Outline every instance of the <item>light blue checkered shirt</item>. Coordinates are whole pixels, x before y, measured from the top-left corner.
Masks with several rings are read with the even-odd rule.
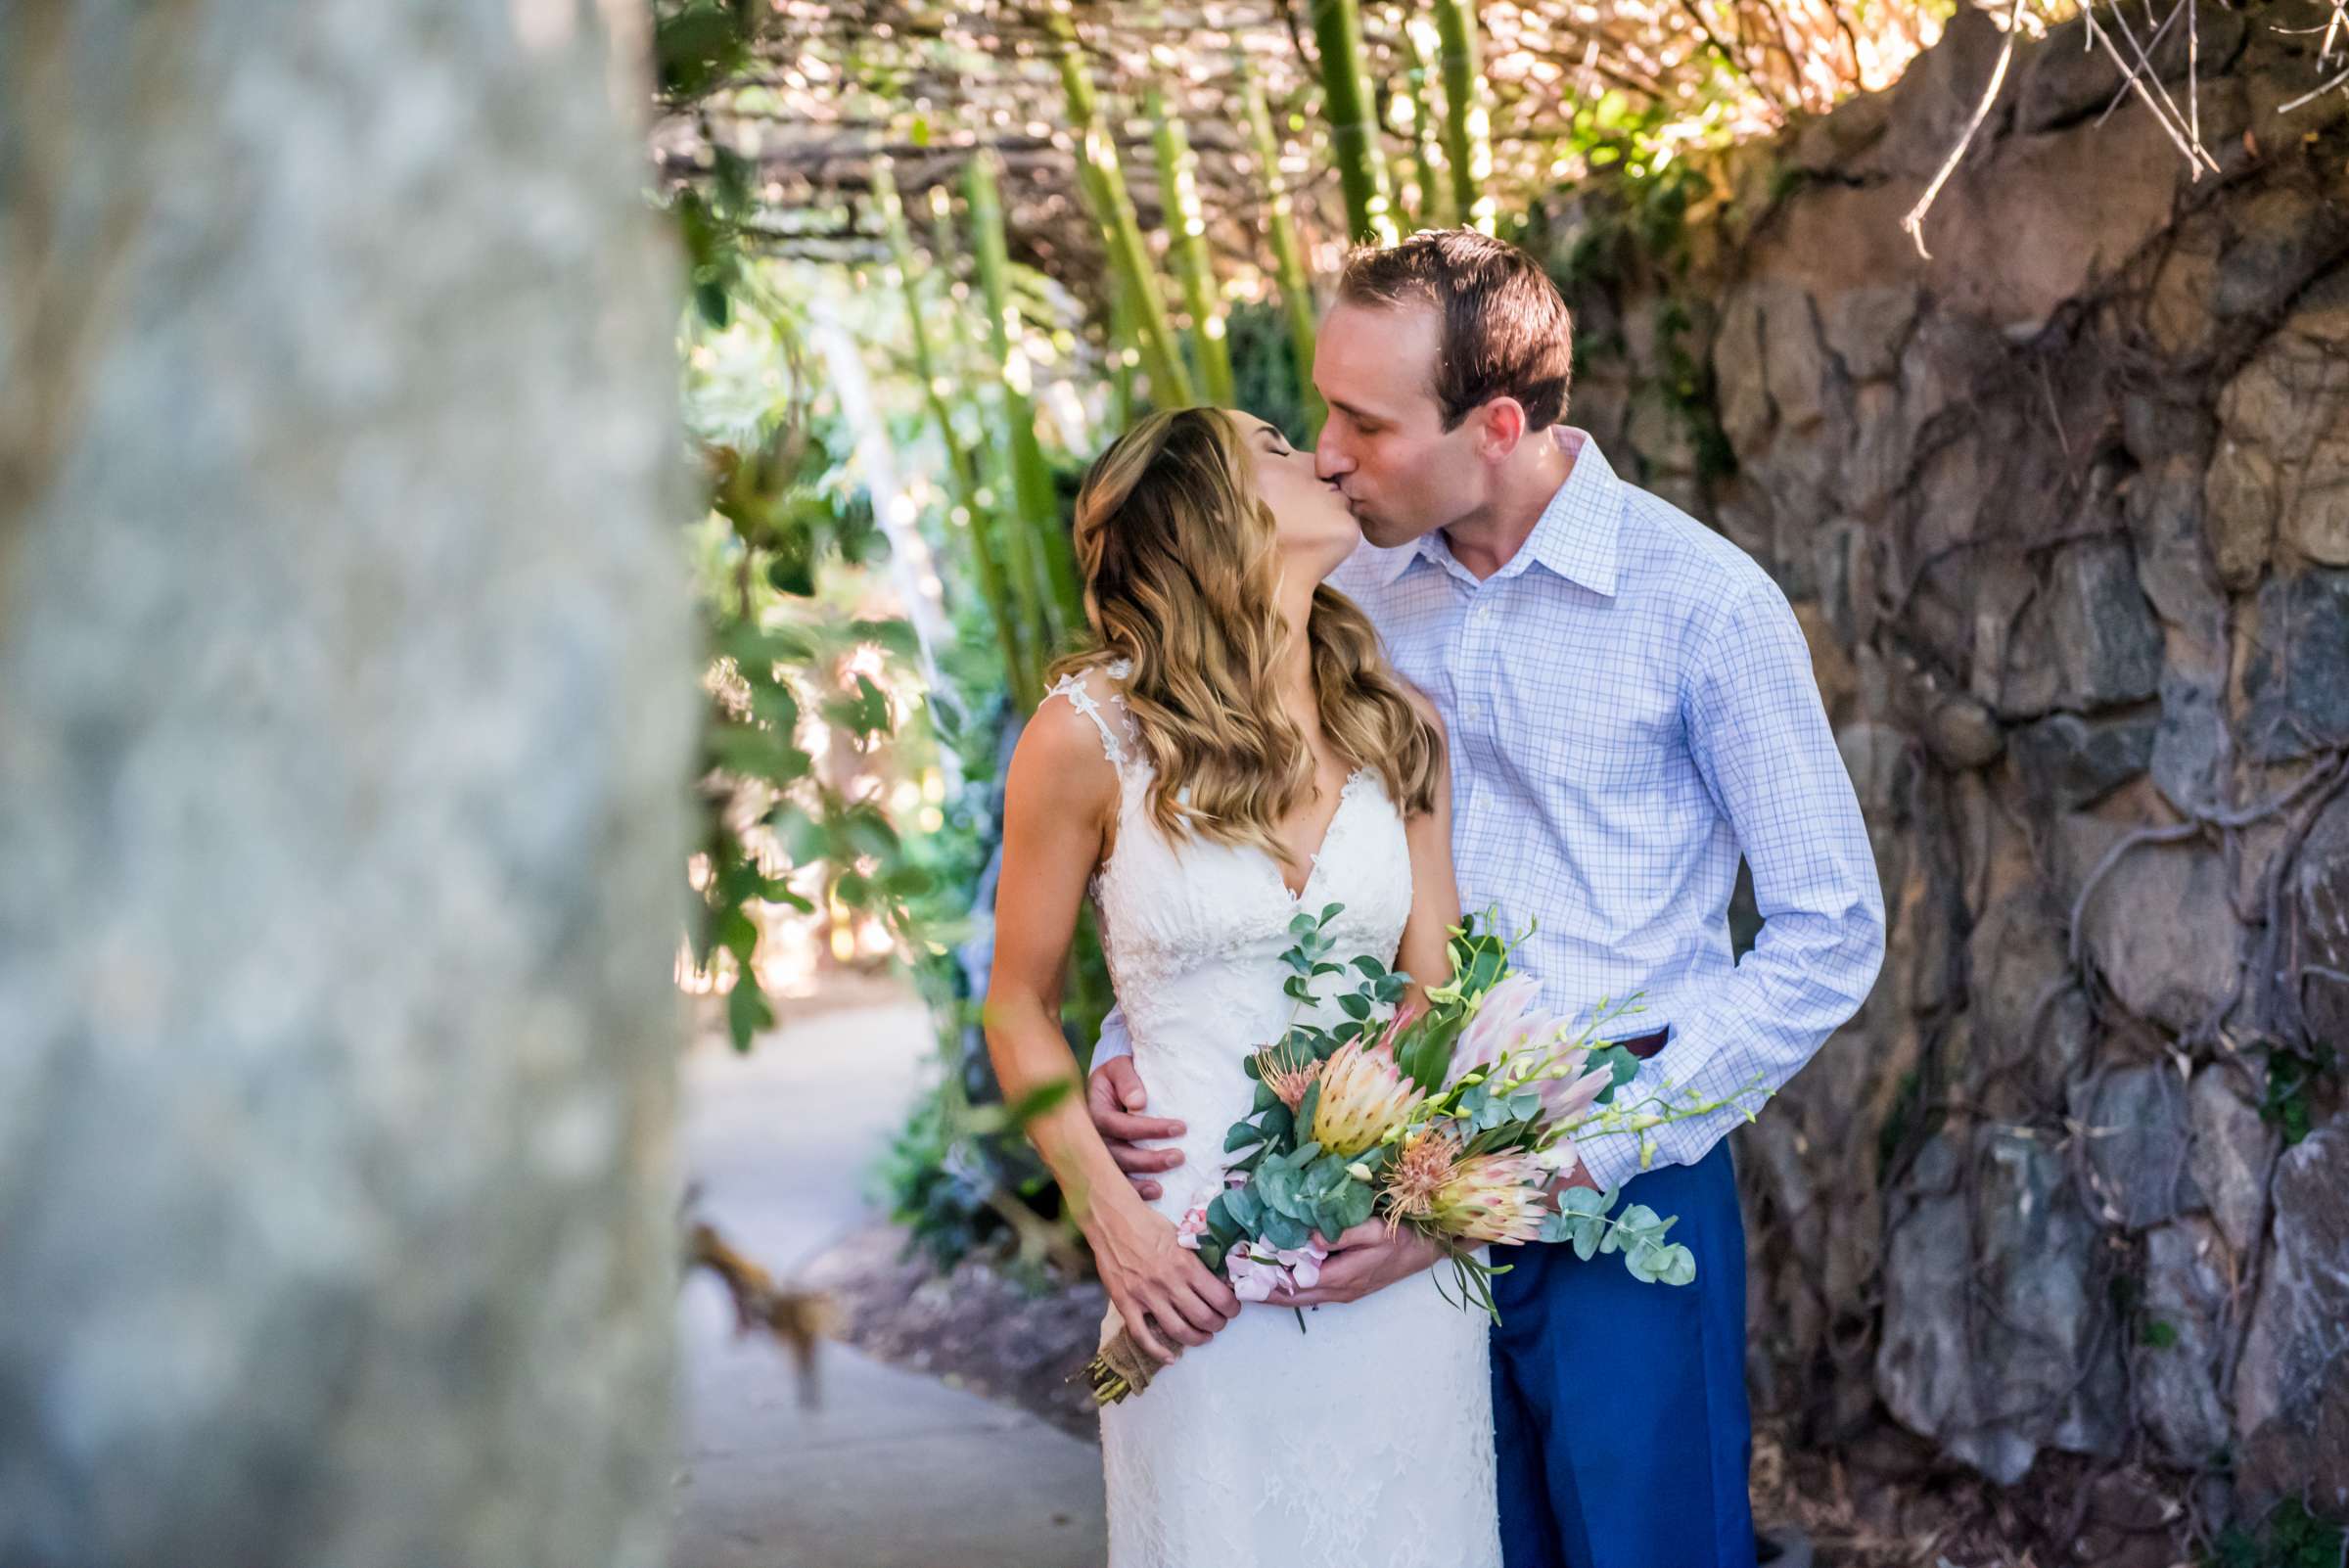
[[[1330,579],[1369,612],[1398,669],[1438,703],[1451,734],[1456,871],[1466,908],[1495,908],[1503,931],[1539,927],[1516,960],[1541,980],[1545,1005],[1564,1012],[1643,992],[1644,1013],[1607,1031],[1617,1038],[1670,1027],[1672,1038],[1633,1087],[1713,1099],[1783,1085],[1866,997],[1884,954],[1883,901],[1860,807],[1820,703],[1804,636],[1781,590],[1742,550],[1662,500],[1620,480],[1585,432],[1557,431],[1576,463],[1516,556],[1483,582],[1453,559],[1440,531],[1391,551],[1364,547]],[[1744,1117],[1734,1108],[1655,1129],[1655,1164],[1694,1163]],[[1727,911],[1741,853],[1750,865],[1762,928],[1752,951],[1734,964]],[[1619,1136],[1586,1142],[1584,1161],[1600,1185],[1614,1187],[1640,1168],[1635,1139]],[[1095,1063],[1127,1049],[1122,1018],[1111,1017]]]

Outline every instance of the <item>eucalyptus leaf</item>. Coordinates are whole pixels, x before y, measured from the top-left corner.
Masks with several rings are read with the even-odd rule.
[[[1263,1226],[1263,1238],[1278,1250],[1291,1250],[1305,1246],[1312,1234],[1312,1226],[1305,1221],[1277,1211],[1266,1215]]]

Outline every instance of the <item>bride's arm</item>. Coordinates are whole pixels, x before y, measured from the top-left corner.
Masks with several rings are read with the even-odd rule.
[[[1118,782],[1090,721],[1065,702],[1046,702],[1030,722],[1015,751],[1006,785],[1003,852],[996,896],[993,966],[983,1019],[990,1054],[1008,1102],[1015,1104],[1055,1083],[1075,1084],[1076,1065],[1059,1024],[1066,966],[1087,882],[1103,856],[1117,803]],[[1168,1361],[1176,1355],[1152,1335],[1153,1325],[1185,1345],[1201,1345],[1239,1310],[1238,1298],[1177,1242],[1174,1226],[1145,1204],[1112,1158],[1078,1092],[1069,1092],[1028,1122],[1025,1130],[1058,1180],[1072,1216],[1089,1241],[1105,1287],[1126,1325],[1149,1352]]]

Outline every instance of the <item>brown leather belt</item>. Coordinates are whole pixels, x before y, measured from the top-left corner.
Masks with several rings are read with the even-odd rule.
[[[1667,1042],[1670,1032],[1668,1028],[1640,1037],[1614,1040],[1606,1043],[1624,1046],[1634,1057],[1644,1060],[1655,1056]]]

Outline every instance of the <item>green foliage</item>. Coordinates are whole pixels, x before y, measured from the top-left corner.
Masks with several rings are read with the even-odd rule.
[[[726,326],[732,317],[734,293],[741,287],[743,263],[742,229],[751,207],[750,182],[753,170],[747,161],[722,148],[714,153],[711,175],[704,183],[678,188],[669,201],[684,252],[688,288],[700,316],[713,327]]]
[[[2343,1527],[2312,1514],[2301,1501],[2294,1499],[2281,1503],[2254,1528],[2236,1524],[2225,1530],[2202,1559],[2203,1568],[2338,1568],[2345,1547]]]
[[[699,98],[749,67],[762,17],[771,14],[763,0],[653,0],[653,52],[657,89],[663,101],[672,104]]]
[[[2338,1072],[2338,1056],[2329,1045],[2319,1042],[2308,1056],[2278,1048],[2268,1055],[2260,1114],[2263,1120],[2280,1129],[2286,1147],[2301,1141],[2311,1131],[2312,1092],[2319,1079]]]
[[[1891,1105],[1877,1132],[1877,1166],[1879,1176],[1893,1169],[1904,1149],[1927,1136],[1938,1128],[1938,1118],[1928,1119],[1924,1115],[1922,1075],[1913,1068],[1902,1074],[1896,1084]]]
[[[1736,472],[1735,452],[1719,418],[1710,359],[1692,350],[1689,341],[1693,324],[1688,310],[1678,298],[1667,296],[1657,306],[1655,338],[1659,374],[1644,386],[1680,421],[1694,452],[1698,479],[1710,484],[1727,479]]]
[[[697,962],[707,966],[714,949],[732,953],[742,980],[729,996],[728,1023],[738,1048],[774,1020],[772,1008],[750,979],[760,906],[777,903],[807,913],[826,900],[852,912],[876,914],[904,941],[912,940],[917,902],[933,892],[934,880],[911,856],[886,809],[870,799],[851,799],[815,773],[812,732],[819,726],[852,751],[868,754],[893,740],[901,720],[886,691],[860,665],[878,654],[882,668],[914,654],[913,635],[904,623],[842,614],[818,601],[819,582],[829,568],[860,569],[886,561],[890,550],[865,498],[837,484],[843,434],[802,402],[788,402],[779,422],[739,445],[713,438],[704,447],[710,514],[697,538],[708,645],[714,661],[701,772],[708,782],[701,847],[708,873],[699,890],[700,920],[688,933]],[[769,870],[778,846],[792,870],[821,865],[819,887],[795,889],[787,873]]]
[[[905,1253],[922,1255],[943,1273],[974,1254],[1000,1254],[1012,1229],[1003,1212],[1006,1204],[1022,1206],[1046,1222],[1058,1217],[1058,1192],[1041,1162],[1016,1137],[973,1135],[971,1106],[949,1079],[919,1097],[905,1126],[896,1134],[871,1176],[894,1222],[906,1230]]]
[[[1317,426],[1319,409],[1309,405],[1303,389],[1310,387],[1310,365],[1301,377],[1296,362],[1296,342],[1287,322],[1285,307],[1268,300],[1235,304],[1226,314],[1226,344],[1232,363],[1235,405],[1278,427],[1296,447],[1311,447]]]

